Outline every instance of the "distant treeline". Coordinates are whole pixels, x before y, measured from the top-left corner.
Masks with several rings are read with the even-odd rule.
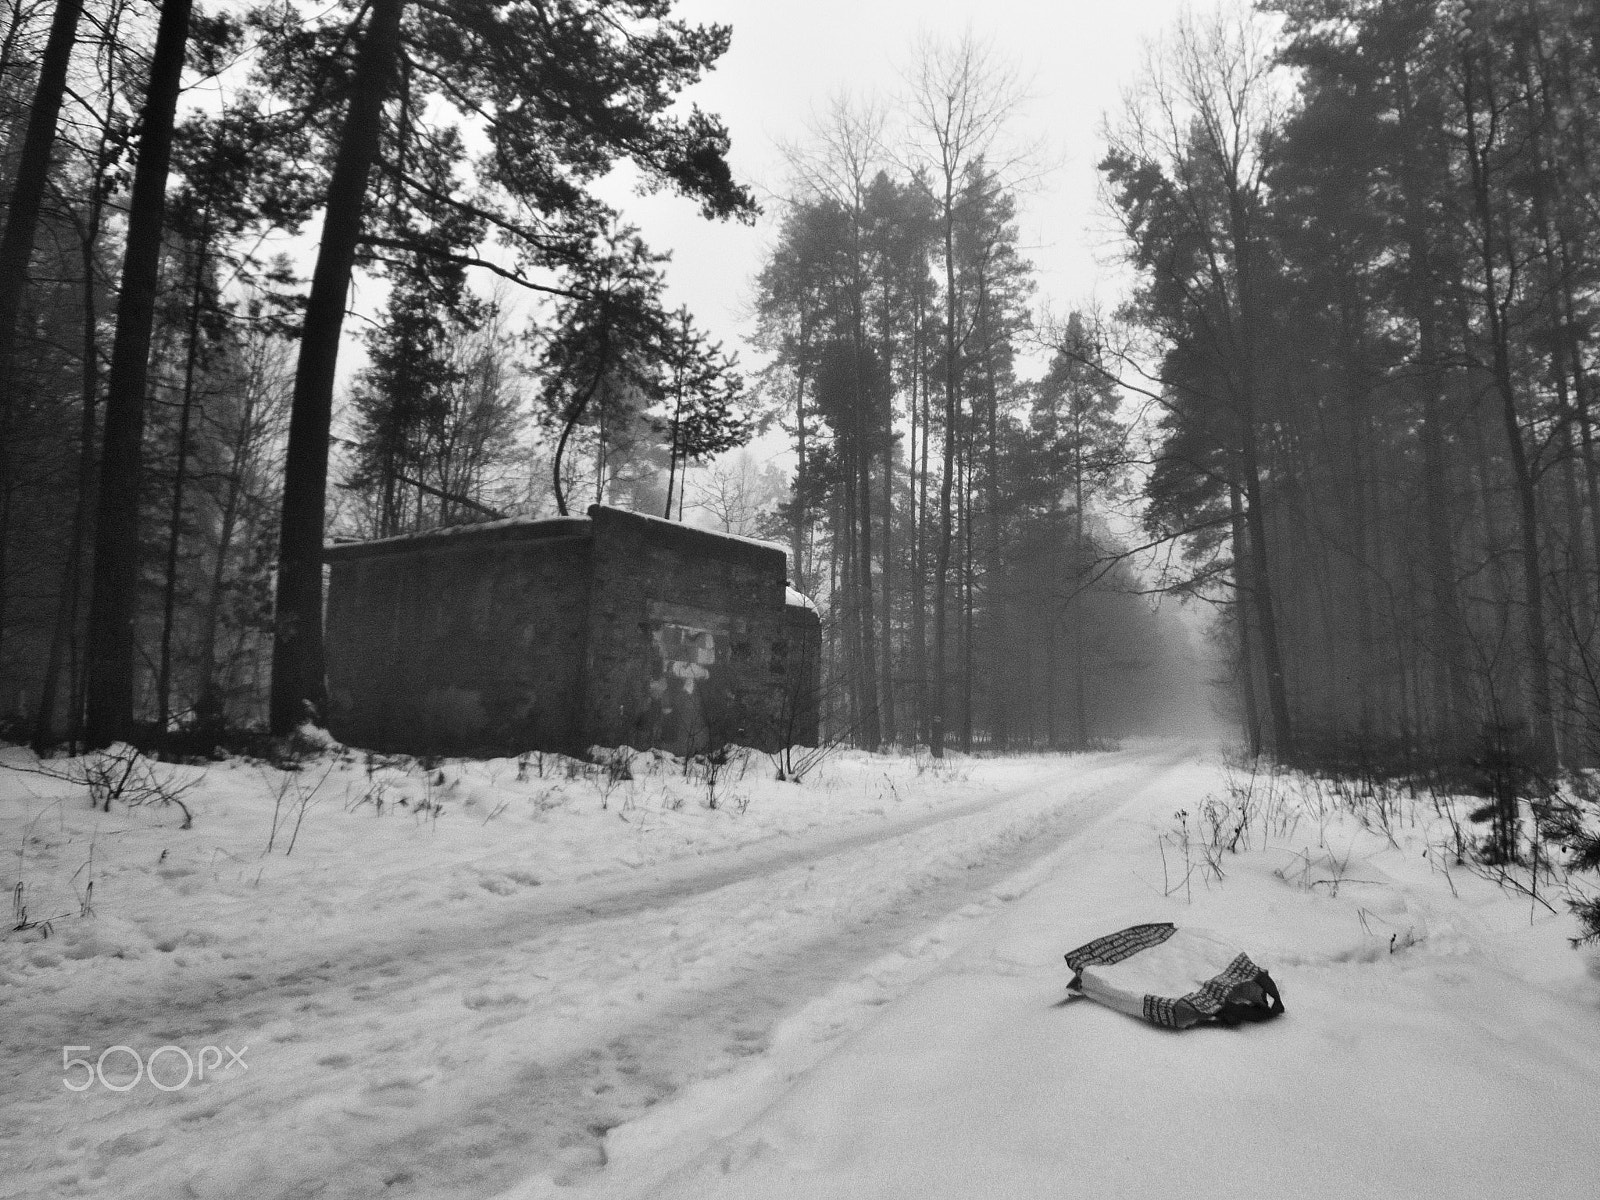
[[[926,743],[935,749],[1080,748],[1151,724],[1174,659],[1191,659],[1179,628],[1155,617],[1106,526],[1107,503],[1128,496],[1132,449],[1120,395],[1077,316],[1055,323],[1033,319],[1034,273],[1018,244],[1015,185],[1033,165],[1011,147],[1009,123],[1021,95],[1008,68],[971,38],[954,45],[920,45],[904,96],[891,107],[839,100],[790,157],[796,182],[782,202],[780,231],[757,282],[758,342],[771,359],[763,381],[797,464],[791,494],[763,528],[789,544],[799,586],[827,598],[826,658],[830,723],[861,745]],[[1042,380],[1022,378],[1018,361],[1032,351],[1049,360]]]

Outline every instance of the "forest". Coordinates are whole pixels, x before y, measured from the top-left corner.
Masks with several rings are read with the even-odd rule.
[[[793,154],[792,193],[767,204],[777,232],[760,278],[749,368],[663,293],[669,264],[594,186],[624,161],[652,187],[679,190],[715,219],[754,220],[758,206],[726,166],[727,134],[716,118],[672,101],[718,59],[730,31],[676,23],[663,3],[408,5],[388,0],[311,14],[286,3],[219,9],[13,5],[3,67],[8,192],[0,650],[6,735],[40,749],[129,738],[156,745],[316,717],[321,697],[321,548],[325,537],[381,537],[463,522],[568,513],[597,500],[789,545],[796,585],[824,606],[829,737],[863,745],[1080,746],[1153,723],[1149,673],[1183,629],[1155,616],[1116,561],[1097,499],[1128,492],[1132,476],[1116,388],[1062,350],[1042,382],[1018,377],[1015,358],[1038,347],[1030,265],[1016,244],[1013,164],[996,156],[1018,98],[1012,72],[975,42],[922,46],[917,114],[892,148],[882,106],[840,104]],[[1079,322],[1060,336],[1088,347]]]
[[[1166,666],[1192,652],[1179,600],[1208,626],[1222,675],[1213,697],[1251,752],[1301,764],[1417,765],[1513,754],[1541,768],[1590,764],[1600,752],[1600,472],[1591,402],[1600,227],[1590,182],[1600,111],[1600,14],[1557,0],[1290,0],[1181,19],[1106,113],[1097,176],[1129,288],[1114,308],[1040,296],[1017,214],[1049,157],[1016,136],[1027,82],[980,38],[910,39],[898,94],[833,100],[789,147],[784,190],[760,198],[733,174],[724,122],[682,98],[728,48],[729,27],[683,23],[666,0],[349,0],[315,11],[287,0],[192,7],[189,0],[10,0],[0,41],[0,719],[4,736],[36,747],[165,743],[316,720],[322,700],[322,548],[326,537],[379,537],[465,522],[575,512],[596,500],[785,544],[796,586],[822,606],[828,736],[864,747],[1079,748],[1160,725]],[[765,223],[746,344],[730,348],[665,293],[672,266],[604,195],[619,168],[721,220]]]
[[[1106,339],[1118,379],[1160,406],[1144,521],[1151,538],[1187,537],[1171,585],[1225,592],[1237,708],[1249,742],[1286,760],[1366,765],[1512,758],[1539,769],[1594,762],[1600,731],[1594,634],[1600,515],[1593,404],[1596,213],[1592,181],[1600,17],[1591,6],[1536,1],[1284,4],[1274,41],[1261,23],[1194,22],[1111,122],[1101,171],[1141,284]]]

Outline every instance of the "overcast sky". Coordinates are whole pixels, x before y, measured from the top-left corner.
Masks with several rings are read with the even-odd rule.
[[[1139,72],[1142,43],[1173,24],[1181,0],[681,0],[674,10],[684,20],[732,25],[732,45],[714,73],[688,95],[703,108],[719,114],[731,129],[733,169],[765,198],[785,187],[787,170],[777,145],[804,140],[807,120],[841,92],[892,99],[919,33],[956,40],[968,27],[1031,82],[1028,99],[1015,120],[1018,140],[1040,144],[1053,167],[1024,195],[1020,225],[1025,251],[1037,267],[1038,301],[1061,311],[1093,295],[1113,301],[1119,285],[1096,202],[1096,172],[1102,115],[1117,110],[1122,90]],[[668,271],[672,303],[684,303],[732,349],[747,329],[750,282],[774,236],[775,204],[755,228],[705,222],[690,204],[674,197],[617,197],[652,245],[675,255]]]

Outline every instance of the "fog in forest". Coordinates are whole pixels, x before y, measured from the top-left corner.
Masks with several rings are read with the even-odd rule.
[[[25,1196],[768,1197],[1344,1196],[1593,1198],[1600,1037],[1600,2],[1565,0],[17,0],[0,7],[0,848],[0,1187]]]
[[[319,11],[165,5],[153,22],[98,1],[13,11],[0,60],[0,139],[9,169],[0,312],[4,442],[0,463],[0,705],[6,736],[45,749],[275,728],[328,719],[323,547],[478,522],[581,514],[595,502],[783,546],[791,584],[818,606],[823,728],[840,745],[1073,750],[1132,733],[1213,731],[1285,760],[1438,763],[1508,746],[1547,767],[1594,755],[1597,467],[1592,405],[1591,18],[1564,5],[1352,4],[1341,23],[1298,1],[1263,10],[1135,5],[1119,20],[999,3],[979,25],[965,7],[864,6],[861,20],[897,36],[807,72],[812,25],[685,0],[682,23],[615,25],[581,2],[569,28],[507,36],[473,16],[439,41],[440,12],[395,0]],[[608,65],[558,104],[532,65],[545,60]],[[648,27],[679,57],[643,52]]]

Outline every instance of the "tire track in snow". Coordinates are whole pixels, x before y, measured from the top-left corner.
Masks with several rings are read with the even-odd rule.
[[[446,916],[403,928],[397,936],[375,944],[370,930],[296,943],[283,955],[242,956],[186,969],[152,993],[143,987],[126,994],[100,994],[92,1005],[55,1007],[48,1013],[26,1014],[10,1034],[0,1031],[0,1046],[11,1048],[24,1040],[30,1044],[54,1044],[92,1022],[104,1029],[122,1014],[159,1006],[163,1000],[183,1010],[189,1022],[203,1022],[212,1011],[247,999],[254,1007],[278,998],[294,998],[384,970],[389,988],[429,975],[470,966],[470,959],[499,955],[509,944],[545,936],[555,930],[647,912],[802,865],[817,863],[1014,803],[1063,786],[1060,774],[1049,774],[1001,792],[865,828],[859,820],[844,830],[799,835],[774,848],[772,837],[703,857],[685,857],[648,868],[654,878],[642,883],[615,872],[506,897],[502,911],[487,922],[480,908],[453,920]],[[1068,785],[1075,794],[1103,774],[1125,771],[1149,752],[1124,750],[1092,763]]]
[[[132,1156],[100,1167],[145,1195],[248,1196],[490,1195],[536,1169],[580,1180],[600,1167],[603,1132],[692,1083],[762,1051],[776,1022],[964,907],[1110,809],[1104,797],[1141,790],[1187,755],[1170,748],[1064,762],[1065,772],[922,815],[693,860],[664,864],[647,883],[602,876],[509,905],[498,920],[412,929],[343,957],[325,944],[281,962],[242,958],[115,1006],[23,1015],[3,1040],[26,1047],[81,1041],[90,1027],[98,1044],[185,1041],[175,1031],[247,1035],[256,1047],[249,1077],[188,1094],[78,1097],[72,1124],[92,1125],[99,1112],[150,1123],[97,1149]],[[949,952],[934,944],[911,955],[926,970]],[[292,967],[271,979],[237,980],[232,972]],[[90,1173],[81,1194],[102,1192]]]
[[[1097,819],[1158,782],[1188,755],[1168,753],[1134,759],[1086,788],[1082,777],[1053,782],[1062,798],[999,826],[985,803],[877,836],[851,836],[845,849],[788,854],[789,864],[754,879],[739,865],[740,878],[711,887],[708,878],[652,910],[632,906],[569,923],[509,952],[473,985],[481,995],[512,995],[542,957],[563,956],[570,980],[538,995],[540,1018],[491,1018],[480,1035],[517,1041],[511,1060],[392,1135],[375,1138],[353,1156],[341,1138],[340,1161],[330,1148],[257,1195],[350,1198],[371,1194],[378,1183],[396,1195],[491,1196],[536,1171],[568,1184],[593,1181],[604,1164],[603,1134],[700,1079],[718,1075],[766,1049],[772,1029],[783,1017],[900,952],[899,968],[864,986],[872,993],[825,1036],[831,1044],[875,1005],[891,1000],[951,953],[960,940],[929,941],[926,931],[958,914],[982,919],[993,911],[993,887],[1050,854]],[[731,910],[722,926],[675,958],[679,927],[706,927],[706,908]],[[631,960],[603,962],[619,944],[630,947]],[[964,820],[977,827],[953,838],[950,823]],[[818,874],[830,877],[818,888],[806,881]],[[564,1031],[535,1028],[567,1020]],[[1026,789],[1036,801],[1049,785]],[[906,869],[923,858],[926,869]]]

